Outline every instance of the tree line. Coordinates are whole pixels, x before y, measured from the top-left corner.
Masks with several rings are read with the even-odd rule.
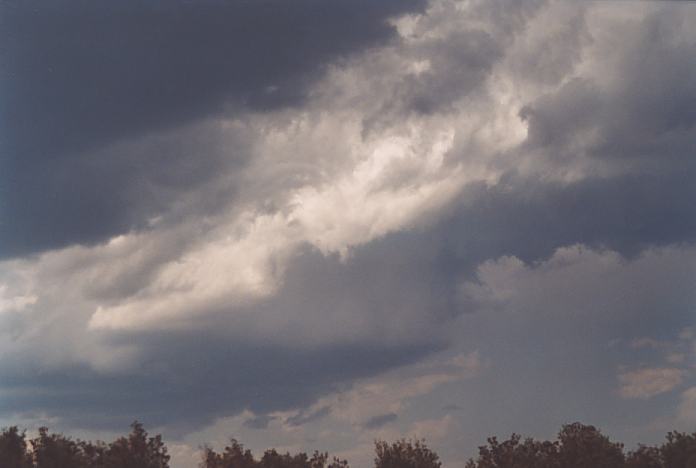
[[[537,440],[513,434],[507,439],[500,441],[495,437],[488,438],[486,444],[479,447],[477,456],[459,465],[468,468],[696,468],[696,433],[669,432],[664,443],[658,446],[639,445],[635,450],[626,451],[621,443],[612,441],[594,426],[575,423],[562,426],[555,441]],[[131,425],[131,433],[109,443],[85,441],[50,432],[44,427],[40,428],[37,437],[30,439],[15,426],[3,429],[0,435],[0,468],[169,468],[170,456],[160,434],[150,437],[142,424],[136,422]],[[258,459],[237,440],[231,439],[230,443],[219,452],[210,447],[203,447],[199,468],[349,468],[349,462],[316,450],[311,456],[305,453],[279,453],[274,449],[267,450]],[[395,442],[375,441],[375,468],[441,468],[442,464],[438,455],[422,440],[401,439]]]

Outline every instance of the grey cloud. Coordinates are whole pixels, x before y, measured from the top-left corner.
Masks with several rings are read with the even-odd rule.
[[[219,169],[217,159],[208,155],[205,144],[194,154],[184,154],[166,143],[152,146],[146,158],[96,151],[108,143],[164,131],[204,118],[243,109],[264,110],[303,103],[309,85],[322,75],[324,65],[362,49],[391,39],[394,29],[386,23],[387,17],[422,7],[420,0],[371,2],[306,0],[288,5],[282,1],[186,2],[124,2],[101,4],[86,1],[46,3],[32,2],[5,2],[0,9],[3,72],[0,88],[5,104],[0,118],[1,154],[0,255],[6,257],[76,243],[92,243],[114,234],[142,227],[147,217],[160,213],[167,204],[140,179],[158,176],[158,182],[173,187],[199,183]],[[178,190],[172,190],[168,197],[182,196]]]
[[[260,430],[261,429],[266,429],[271,421],[272,421],[278,418],[272,416],[266,415],[261,415],[246,420],[243,422],[243,426],[252,429]]]
[[[672,4],[660,9],[645,19],[639,28],[618,32],[622,46],[610,54],[611,73],[618,78],[602,83],[587,77],[570,80],[559,89],[532,102],[521,113],[529,124],[529,151],[540,150],[546,151],[552,159],[561,159],[590,157],[606,160],[622,165],[644,163],[653,169],[687,159],[696,149],[696,105],[696,65],[689,59],[696,44],[693,39],[679,37],[677,25],[683,20],[679,6]]]
[[[591,158],[620,165],[619,175],[584,177],[571,182],[550,182],[542,176],[507,173],[498,185],[471,184],[426,226],[392,233],[353,249],[347,260],[306,248],[291,259],[276,295],[247,306],[226,303],[190,322],[191,329],[167,333],[105,333],[96,337],[83,330],[85,318],[75,313],[60,326],[74,329],[38,339],[32,357],[12,355],[0,365],[0,413],[7,416],[24,409],[59,417],[67,426],[121,428],[136,418],[180,434],[249,408],[260,416],[245,421],[246,427],[264,428],[274,410],[300,409],[288,424],[302,425],[326,416],[330,410],[302,411],[320,397],[361,378],[416,360],[454,343],[479,349],[497,368],[465,384],[478,404],[458,402],[461,414],[481,423],[476,429],[490,434],[511,429],[506,423],[539,417],[555,429],[569,413],[598,422],[611,417],[619,421],[627,406],[596,405],[601,395],[610,394],[617,366],[637,358],[634,349],[605,356],[608,340],[668,334],[692,321],[693,296],[685,286],[690,267],[673,263],[649,282],[651,271],[644,271],[640,300],[629,300],[636,284],[629,279],[611,295],[599,299],[586,288],[586,276],[567,287],[567,301],[534,302],[525,296],[502,312],[481,313],[482,302],[458,296],[461,280],[475,281],[478,264],[507,254],[519,257],[530,270],[563,246],[578,244],[621,252],[630,262],[654,246],[694,245],[696,234],[693,140],[693,62],[686,59],[694,44],[665,43],[659,14],[645,24],[654,31],[636,40],[650,59],[635,62],[636,50],[626,52],[615,73],[628,78],[620,88],[605,88],[588,77],[573,80],[527,105],[523,113],[531,132],[522,152],[546,154],[552,162]],[[43,103],[22,111],[26,122],[41,105],[48,111],[37,123],[40,135],[32,142],[21,122],[3,123],[5,131],[15,130],[4,171],[0,255],[14,255],[74,242],[96,242],[115,232],[147,227],[147,218],[164,214],[164,224],[188,218],[191,224],[226,204],[237,188],[234,177],[248,161],[250,141],[236,134],[230,146],[200,119],[229,111],[210,104],[221,99],[233,107],[256,111],[302,103],[309,84],[333,56],[388,39],[391,30],[383,24],[384,15],[401,9],[394,3],[358,3],[355,10],[345,4],[321,22],[304,2],[294,23],[274,17],[275,3],[232,4],[201,9],[204,28],[201,47],[175,40],[180,56],[164,51],[162,60],[148,63],[174,33],[191,31],[177,11],[164,7],[163,17],[149,11],[135,27],[138,39],[121,38],[116,23],[90,27],[115,64],[104,63],[108,77],[78,56],[68,62],[84,72],[79,83],[96,83],[75,101],[76,111],[60,124],[63,95],[79,96],[62,64],[54,89],[41,83]],[[447,110],[450,101],[477,91],[509,42],[490,32],[464,31],[453,47],[433,43],[433,70],[398,89],[396,107],[422,113]],[[280,52],[296,43],[309,49],[323,30],[369,25],[367,39],[334,38],[299,63],[270,63],[243,51],[238,59],[248,67],[249,78],[239,78],[216,39],[257,38],[262,50],[276,46],[241,22],[264,17],[285,27]],[[141,261],[84,286],[88,298],[116,302],[138,291],[160,265],[175,258],[199,232],[192,228],[166,238]],[[138,364],[108,372],[73,366],[46,370],[36,363],[82,333],[107,344],[138,348]],[[551,60],[554,73],[540,72],[538,79],[547,85],[571,70],[576,56]],[[143,83],[128,69],[112,80],[121,69],[117,59],[130,50],[144,68]],[[84,18],[140,18],[127,3],[107,15],[87,5]],[[10,337],[20,326],[30,331],[36,315],[3,317],[3,329]],[[486,13],[521,29],[529,11],[508,19],[497,6]],[[245,12],[231,19],[241,30],[223,28],[227,16],[210,13],[237,6]],[[10,109],[16,109],[42,77],[34,77],[18,91]],[[598,312],[586,321],[583,308],[569,309],[570,298]],[[640,412],[643,418],[666,410],[668,401]],[[574,23],[568,40],[578,41],[582,24]],[[366,425],[390,422],[388,413],[368,420]],[[150,97],[146,92],[158,81],[169,84]],[[267,93],[278,75],[287,81],[276,91]],[[97,97],[104,91],[120,99],[103,103]],[[38,67],[29,54],[23,63],[24,71]],[[128,119],[140,98],[144,112]],[[73,130],[84,127],[85,140],[76,141]],[[320,28],[303,36],[305,21]],[[40,11],[35,20],[57,27]],[[138,93],[125,97],[120,81]],[[653,68],[660,68],[666,82],[663,88]],[[39,302],[50,319],[52,304]],[[140,52],[134,44],[141,39],[147,46]],[[70,25],[73,20],[58,14],[58,20]],[[571,294],[577,290],[587,291],[580,299]],[[389,119],[401,114],[383,109]],[[646,75],[645,85],[631,77]],[[24,19],[23,7],[11,7]],[[42,151],[55,142],[55,153]],[[10,52],[30,46],[14,44]],[[234,42],[231,54],[243,47]],[[501,409],[493,418],[489,408]]]
[[[4,365],[1,371],[3,395],[0,405],[0,414],[5,417],[32,412],[49,414],[58,418],[60,426],[99,429],[120,429],[136,419],[150,425],[165,427],[168,435],[179,436],[211,424],[217,418],[238,414],[247,408],[257,414],[307,407],[319,397],[350,383],[355,378],[374,375],[394,366],[410,362],[433,350],[423,347],[390,347],[364,346],[359,349],[337,346],[308,351],[255,344],[234,343],[225,338],[201,337],[196,334],[186,336],[148,337],[145,355],[138,368],[107,375],[84,367],[63,367],[54,371],[37,368],[28,363],[22,368],[15,365]],[[294,425],[304,424],[328,414],[328,408],[308,414],[303,413],[287,422]]]
[[[398,419],[398,415],[394,413],[385,413],[387,414],[378,415],[371,418],[362,425],[367,429],[377,429],[385,425],[395,421]]]
[[[430,228],[393,233],[354,250],[347,261],[306,249],[289,264],[281,291],[246,310],[232,303],[217,315],[202,317],[191,331],[172,333],[106,333],[103,342],[140,347],[142,359],[138,369],[127,369],[122,376],[105,375],[85,369],[63,369],[54,373],[34,372],[30,366],[5,366],[3,413],[8,414],[17,408],[32,408],[62,417],[66,424],[121,427],[135,417],[183,433],[210,423],[215,417],[232,415],[249,408],[257,414],[308,406],[320,396],[360,378],[412,361],[447,346],[453,324],[466,312],[477,312],[477,303],[460,303],[458,289],[462,278],[473,278],[478,263],[504,255],[516,255],[532,265],[551,255],[556,248],[578,243],[612,249],[633,257],[647,247],[694,242],[696,226],[690,201],[696,196],[693,186],[649,176],[588,180],[569,185],[552,186],[512,176],[496,187],[472,186],[462,194],[461,202]],[[690,300],[675,296],[669,304],[656,295],[653,312],[626,329],[627,336],[648,336],[653,330],[685,326],[683,313],[663,314],[663,307],[681,311]],[[474,346],[484,346],[480,338],[467,334],[456,338]],[[314,414],[299,413],[289,424],[302,424],[314,419]],[[520,317],[519,328],[539,326]],[[491,330],[481,335],[496,337]],[[474,322],[470,330],[480,330]],[[37,349],[32,360],[42,353]]]
[[[440,264],[444,254],[427,234],[414,233],[397,233],[355,249],[350,261],[344,263],[336,256],[325,257],[313,250],[306,250],[289,265],[283,287],[275,296],[254,306],[249,315],[256,323],[277,324],[287,335],[286,339],[311,345],[334,341],[360,347],[364,343],[381,344],[385,346],[400,346],[407,344],[437,348],[441,345],[441,328],[452,316],[456,293],[453,278],[446,276],[450,272]],[[239,326],[246,328],[244,321],[239,321]],[[304,328],[306,324],[311,324],[311,330]]]
[[[531,264],[517,275],[497,284],[512,293],[499,308],[482,313],[465,316],[460,338],[471,346],[475,346],[495,364],[479,378],[467,383],[467,395],[458,402],[462,407],[461,417],[479,430],[483,427],[488,434],[506,430],[557,425],[568,417],[592,420],[627,434],[626,441],[636,441],[636,434],[625,428],[638,426],[673,413],[674,399],[658,399],[651,404],[621,401],[617,393],[617,371],[627,366],[641,366],[646,358],[628,346],[616,347],[614,339],[629,340],[643,335],[672,341],[680,329],[693,323],[692,309],[695,298],[688,279],[694,276],[693,248],[670,247],[662,251],[645,252],[642,256],[628,261],[618,258],[609,263],[620,267],[605,270],[609,253],[580,254],[577,258],[557,258],[555,262]],[[496,417],[490,417],[492,407],[499,407]],[[590,261],[592,255],[604,256]],[[573,262],[584,257],[583,264]]]
[[[253,307],[247,315],[232,304],[217,317],[202,319],[191,332],[152,334],[106,334],[102,340],[115,345],[134,345],[142,349],[138,367],[112,375],[81,368],[40,371],[18,361],[6,360],[2,379],[4,416],[24,407],[60,417],[65,426],[121,428],[137,417],[152,425],[164,425],[171,434],[182,434],[207,425],[217,417],[233,415],[247,408],[262,416],[273,411],[307,407],[318,398],[360,377],[373,375],[397,365],[412,362],[446,346],[461,312],[476,312],[475,304],[458,304],[457,289],[462,278],[472,277],[478,262],[512,253],[532,263],[551,254],[556,247],[581,242],[591,245],[610,245],[633,253],[647,246],[688,240],[694,233],[693,226],[686,230],[674,229],[673,222],[653,224],[649,216],[663,217],[668,197],[648,209],[645,202],[636,203],[633,216],[609,220],[626,211],[635,198],[614,197],[616,204],[602,202],[611,194],[629,190],[649,201],[653,198],[645,180],[628,181],[617,187],[614,181],[544,189],[521,182],[515,191],[480,188],[474,203],[469,204],[471,191],[456,212],[429,229],[396,233],[358,248],[347,262],[309,250],[298,256],[289,267],[284,285],[277,295]],[[561,345],[556,340],[530,348],[524,344],[539,324],[522,314],[516,320],[520,336],[499,338],[494,317],[473,321],[457,340],[494,354],[523,349],[529,360]],[[681,310],[689,300],[675,296],[669,305],[657,296],[654,310],[626,330],[627,336],[645,336],[660,327],[666,330],[685,325],[683,314],[671,312],[668,318],[663,309]],[[322,415],[301,413],[288,424],[304,424]],[[251,319],[273,329],[271,336],[256,332]],[[673,220],[688,212],[688,197],[683,208],[674,207]],[[499,350],[491,350],[487,340],[508,343]],[[566,328],[559,328],[558,339],[567,341]],[[292,348],[278,347],[277,342],[296,343]],[[610,327],[606,339],[614,338]],[[552,326],[563,327],[562,319]]]
[[[325,417],[329,414],[331,410],[329,406],[325,406],[320,408],[313,411],[305,412],[307,411],[300,412],[298,415],[287,418],[286,422],[292,426],[301,426],[311,422],[319,420]]]
[[[193,125],[114,144],[95,151],[72,155],[68,158],[48,158],[27,171],[15,172],[10,163],[3,177],[13,178],[1,187],[4,197],[0,206],[0,257],[16,256],[52,247],[61,247],[73,243],[92,244],[114,235],[138,229],[150,229],[149,220],[158,217],[170,222],[194,213],[213,214],[226,206],[236,191],[234,176],[250,157],[250,140],[243,130],[221,129],[217,123],[204,121]]]
[[[524,11],[520,17],[529,35],[518,44],[513,45],[507,56],[511,73],[521,82],[526,82],[547,85],[557,85],[573,74],[577,65],[582,59],[583,50],[593,41],[587,27],[587,4],[580,2],[552,2],[545,4],[547,8],[533,9],[533,2],[524,2],[526,7],[519,7]],[[530,18],[532,12],[540,13]]]
[[[486,80],[490,77],[493,67],[504,58],[506,50],[516,35],[521,31],[529,16],[539,9],[541,2],[526,2],[520,5],[503,2],[488,2],[471,8],[470,17],[453,27],[448,22],[459,14],[455,2],[432,2],[428,15],[419,18],[418,23],[423,30],[441,30],[442,34],[422,37],[415,41],[394,45],[401,55],[412,63],[428,64],[419,73],[403,73],[396,79],[389,77],[385,80],[390,84],[380,91],[390,96],[380,106],[367,114],[363,121],[365,134],[380,131],[386,126],[411,114],[424,115],[453,112],[457,103],[467,97],[486,93]],[[504,27],[495,20],[510,21],[509,27]],[[379,75],[385,72],[375,65],[373,73]]]
[[[430,69],[416,77],[409,77],[405,84],[406,101],[405,105],[407,109],[426,114],[437,111],[448,110],[451,105],[474,90],[479,90],[489,75],[492,67],[503,55],[503,46],[499,38],[495,38],[485,31],[473,28],[449,34],[446,38],[436,42],[427,44],[422,50],[423,58],[430,58]]]
[[[471,186],[465,191],[460,204],[439,227],[443,242],[452,253],[451,260],[468,258],[477,261],[509,253],[530,262],[548,256],[558,247],[579,243],[599,248],[610,248],[628,256],[634,255],[647,247],[696,241],[696,212],[691,202],[696,196],[696,186],[689,182],[696,173],[695,168],[687,167],[661,174],[632,175],[613,178],[592,178],[569,184],[549,184],[512,175],[496,187]]]
[[[23,351],[4,361],[2,368],[3,414],[7,416],[22,407],[57,416],[65,426],[117,428],[138,417],[149,424],[165,425],[171,433],[181,434],[205,426],[218,417],[233,415],[247,409],[264,416],[273,411],[307,407],[321,396],[351,384],[354,379],[374,375],[391,368],[412,362],[444,347],[442,327],[451,319],[456,299],[457,282],[439,262],[438,247],[429,242],[429,233],[403,232],[357,249],[348,262],[307,249],[289,265],[283,287],[275,296],[245,310],[232,303],[216,314],[199,317],[189,331],[153,333],[107,332],[94,337],[89,330],[81,337],[85,317],[53,325],[51,334],[96,339],[108,349],[137,348],[139,358],[114,371],[97,371],[82,367],[61,366],[54,371],[42,371],[30,363],[40,361],[43,353],[52,353],[53,339],[34,343],[30,353]],[[305,424],[326,415],[329,409],[300,414],[286,421],[292,425]],[[117,277],[104,279],[107,291],[125,294],[131,289]],[[26,322],[27,336],[35,326]],[[260,426],[261,419],[247,423]],[[104,291],[94,291],[104,300]],[[50,309],[50,303],[37,306]]]

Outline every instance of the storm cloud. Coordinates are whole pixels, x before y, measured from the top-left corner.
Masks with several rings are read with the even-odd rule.
[[[0,181],[0,420],[94,432],[119,430],[136,418],[161,430],[185,452],[205,442],[221,445],[231,434],[257,451],[269,445],[307,450],[314,445],[368,465],[374,438],[426,437],[449,464],[468,456],[488,434],[520,433],[545,437],[562,423],[585,419],[630,443],[644,442],[693,421],[694,297],[696,222],[696,61],[695,7],[687,3],[413,1],[234,2],[6,3],[2,5]]]
[[[243,109],[260,112],[300,105],[327,66],[361,50],[393,39],[394,28],[385,22],[388,17],[423,7],[420,1],[349,2],[308,0],[289,5],[281,1],[205,2],[199,5],[177,1],[172,3],[131,1],[99,5],[86,1],[65,3],[13,2],[3,5],[1,19],[3,78],[0,86],[5,100],[2,111],[2,219],[12,219],[12,223],[3,222],[0,237],[3,257],[79,243],[93,243],[124,232],[146,226],[147,218],[160,214],[185,188],[222,170],[214,128],[197,135],[195,144],[176,131],[136,149],[128,145],[102,150],[115,142],[149,135],[215,116],[236,115]],[[230,157],[242,163],[247,157],[235,141]],[[161,179],[161,171],[174,172],[184,167],[188,175]],[[161,196],[163,185],[177,189]]]

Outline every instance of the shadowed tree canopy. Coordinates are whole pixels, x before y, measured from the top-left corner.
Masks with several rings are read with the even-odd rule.
[[[142,424],[136,422],[132,424],[132,430],[128,437],[122,437],[110,444],[109,449],[106,454],[104,464],[105,468],[118,468],[127,466],[131,468],[167,468],[170,457],[160,435],[153,437],[149,437]]]
[[[88,468],[94,466],[98,466],[106,452],[105,447],[100,443],[95,444],[88,442],[78,441],[74,441],[70,438],[59,434],[49,434],[47,427],[41,427],[37,438],[31,440],[32,454],[35,468]]]
[[[507,440],[500,443],[496,437],[487,438],[487,445],[479,447],[479,457],[477,461],[469,460],[465,468],[561,468],[558,458],[558,442],[538,441],[528,438],[522,441],[520,435],[514,434]]]
[[[486,445],[479,447],[479,457],[467,461],[466,468],[648,468],[696,468],[696,433],[690,434],[675,432],[668,433],[664,444],[659,447],[640,445],[636,449],[625,454],[623,444],[614,442],[604,435],[595,426],[573,423],[562,427],[556,441],[537,441],[530,438],[522,440],[519,435],[514,434],[507,440],[500,443],[496,437],[489,438]]]
[[[31,451],[28,450],[25,432],[19,432],[18,428],[13,426],[4,430],[0,436],[0,468],[168,468],[170,457],[160,435],[149,437],[142,424],[135,422],[131,425],[132,431],[127,437],[122,437],[109,444],[98,441],[94,442],[75,440],[60,434],[50,434],[46,427],[39,428],[37,437],[30,441]]]
[[[3,430],[2,434],[0,434],[0,468],[28,468],[32,467],[31,457],[28,453],[25,432],[20,432],[17,426],[13,426]]]
[[[299,453],[295,455],[278,453],[275,449],[266,450],[261,459],[257,461],[250,450],[246,449],[235,439],[231,439],[231,444],[225,447],[221,454],[209,447],[204,447],[200,468],[348,468],[347,460],[340,460],[334,456],[330,462],[328,453],[316,452],[310,457],[305,453]]]
[[[402,439],[390,444],[384,441],[379,441],[375,442],[375,450],[376,454],[375,463],[375,468],[440,468],[441,464],[439,460],[439,456],[427,446],[424,440],[410,440]]]
[[[660,454],[663,465],[667,468],[692,468],[696,467],[696,432],[689,434],[677,432],[669,432],[667,436],[667,441],[660,449]]]
[[[659,448],[649,446],[641,445],[636,450],[629,453],[626,460],[626,468],[662,468],[663,466],[660,450]]]
[[[639,445],[635,450],[625,453],[623,444],[612,441],[594,426],[574,423],[563,426],[555,441],[540,441],[514,434],[509,439],[501,441],[496,437],[488,437],[486,445],[480,446],[478,457],[467,461],[464,468],[696,468],[696,433],[669,432],[662,446]],[[38,436],[27,442],[26,433],[15,426],[3,429],[0,435],[0,468],[169,468],[170,457],[161,436],[150,437],[141,423],[133,422],[130,433],[110,443],[82,441],[59,434],[51,434],[46,427],[38,428]],[[258,459],[236,439],[231,439],[229,444],[220,453],[208,446],[203,447],[198,468],[349,468],[349,461],[330,456],[327,452],[314,451],[311,456],[304,452],[295,454],[281,453],[271,447]],[[400,439],[392,443],[379,440],[375,442],[375,468],[441,468],[442,464],[437,453],[427,446],[425,440]]]
[[[563,426],[558,436],[559,445],[558,458],[561,466],[565,468],[610,468],[621,467],[624,463],[623,444],[612,442],[597,429],[593,426],[575,423]]]

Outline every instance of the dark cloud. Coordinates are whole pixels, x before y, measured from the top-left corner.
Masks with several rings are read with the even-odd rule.
[[[693,167],[685,167],[683,171],[654,174],[630,175],[613,178],[592,178],[568,184],[551,184],[513,176],[496,187],[470,187],[462,197],[461,205],[440,225],[443,245],[451,254],[450,259],[468,259],[475,262],[502,255],[515,255],[529,262],[547,257],[560,247],[575,244],[583,244],[597,248],[608,248],[629,256],[636,254],[645,248],[680,243],[692,243],[696,241],[696,210],[691,202],[696,196],[696,185],[690,182],[696,173]]]
[[[20,263],[17,282],[33,283],[27,294],[47,295],[18,313],[3,314],[2,329],[24,352],[8,353],[0,366],[0,415],[10,417],[21,411],[58,417],[65,426],[120,429],[135,419],[166,427],[169,434],[182,434],[248,409],[258,415],[242,423],[249,429],[267,428],[273,411],[296,409],[300,412],[284,422],[298,427],[329,415],[330,407],[307,410],[321,396],[348,387],[352,382],[417,360],[451,345],[477,349],[497,367],[469,385],[477,405],[452,400],[446,409],[482,423],[477,431],[498,432],[494,422],[527,420],[534,411],[556,428],[569,412],[601,419],[619,365],[636,358],[635,350],[607,358],[606,343],[650,333],[667,334],[692,323],[693,293],[686,283],[692,271],[672,253],[667,264],[645,262],[640,268],[662,265],[659,275],[629,267],[649,248],[696,242],[695,81],[692,43],[679,42],[666,27],[678,19],[663,13],[650,16],[611,61],[616,83],[585,76],[563,80],[583,56],[584,18],[574,17],[558,48],[542,49],[548,62],[503,63],[513,38],[494,28],[462,27],[407,53],[401,43],[389,50],[405,61],[429,58],[429,69],[406,78],[396,73],[393,104],[377,99],[377,118],[366,112],[364,123],[377,133],[400,119],[428,119],[438,112],[457,112],[453,102],[475,93],[485,94],[494,69],[513,80],[562,85],[527,103],[521,113],[530,128],[526,143],[501,155],[464,155],[499,161],[505,174],[497,184],[472,183],[442,210],[414,229],[411,218],[352,242],[346,258],[294,246],[310,237],[290,235],[293,247],[267,242],[281,253],[271,261],[273,294],[249,302],[231,292],[222,301],[195,301],[168,333],[84,329],[96,306],[122,303],[152,284],[161,266],[176,262],[206,242],[196,224],[224,209],[238,189],[235,178],[253,154],[243,125],[229,136],[209,122],[216,116],[300,106],[327,64],[393,37],[385,17],[420,6],[420,2],[307,1],[287,5],[281,2],[139,3],[3,4],[0,24],[4,41],[0,87],[8,99],[1,115],[0,258],[78,242],[91,244],[119,232],[150,227],[148,219],[163,214],[166,222],[185,220],[176,229],[153,232],[109,253],[48,259],[47,266]],[[544,263],[558,248],[575,244],[618,251],[630,272],[608,293],[593,279],[592,268],[615,257],[589,258],[560,287],[542,273],[558,265]],[[137,359],[76,358],[70,354],[94,345],[139,349]],[[88,271],[58,295],[51,289],[64,284],[50,276],[88,262],[114,267]],[[527,10],[507,18],[497,4],[488,13],[502,29],[524,30]],[[508,281],[509,290],[479,283],[477,266],[486,261]],[[598,168],[563,181],[546,175],[583,162]],[[407,415],[379,414],[363,423],[367,429],[407,420]],[[26,299],[23,288],[11,284],[4,302],[11,308]],[[448,159],[457,163],[459,143],[489,126],[459,132]],[[482,286],[482,294],[461,297],[465,280]],[[509,171],[517,156],[528,157],[532,170]],[[62,360],[103,364],[104,370],[61,364]],[[505,277],[506,267],[533,279],[528,283]],[[512,254],[527,264],[515,270],[517,263],[494,260]],[[343,180],[332,173],[316,184]],[[498,303],[512,294],[518,301]],[[269,199],[287,194],[279,188]],[[339,170],[354,171],[349,161]]]
[[[377,429],[385,425],[395,421],[398,419],[398,415],[394,413],[385,413],[387,414],[378,415],[371,418],[362,425],[367,429]]]
[[[162,171],[174,178],[174,183],[193,184],[219,170],[215,160],[209,162],[205,144],[192,155],[172,148],[168,143],[151,147],[147,156],[131,159],[128,155],[94,151],[119,139],[145,135],[239,108],[263,110],[302,103],[309,85],[322,73],[323,65],[392,37],[393,28],[384,21],[392,15],[422,7],[421,0],[393,1],[328,1],[306,0],[292,3],[270,0],[256,2],[242,0],[229,2],[123,2],[103,4],[86,1],[45,3],[35,2],[4,2],[0,8],[0,33],[3,45],[0,55],[3,64],[0,87],[4,102],[0,117],[1,153],[0,256],[9,256],[79,242],[95,242],[109,235],[137,227],[167,204],[139,186],[144,171],[146,178]],[[182,177],[172,173],[184,167],[188,175]]]
[[[105,374],[83,367],[64,367],[54,372],[29,365],[23,369],[16,362],[2,367],[3,398],[0,402],[0,415],[7,417],[26,412],[46,413],[59,417],[65,427],[121,429],[137,418],[150,425],[165,426],[169,435],[181,435],[210,424],[217,418],[237,414],[246,409],[262,415],[273,411],[307,407],[320,396],[349,384],[355,378],[374,375],[394,366],[410,362],[430,352],[433,348],[406,346],[381,347],[367,345],[358,349],[346,346],[331,346],[306,351],[269,345],[236,343],[222,337],[170,336],[148,337],[144,358],[138,369],[114,374]],[[325,416],[329,408],[324,408],[315,412],[303,413],[287,422],[294,425],[300,425]],[[260,424],[261,420],[249,424]]]
[[[2,166],[8,170],[0,176],[7,181],[1,185],[0,216],[0,257],[8,257],[75,243],[94,243],[116,234],[148,227],[148,221],[156,216],[185,217],[195,211],[211,214],[227,205],[223,202],[235,194],[234,180],[206,188],[201,186],[215,183],[223,174],[234,173],[247,161],[249,141],[241,132],[223,131],[212,123],[203,123],[117,144],[98,150],[66,156],[48,156],[32,165],[31,161],[21,161],[22,169],[5,159]]]

